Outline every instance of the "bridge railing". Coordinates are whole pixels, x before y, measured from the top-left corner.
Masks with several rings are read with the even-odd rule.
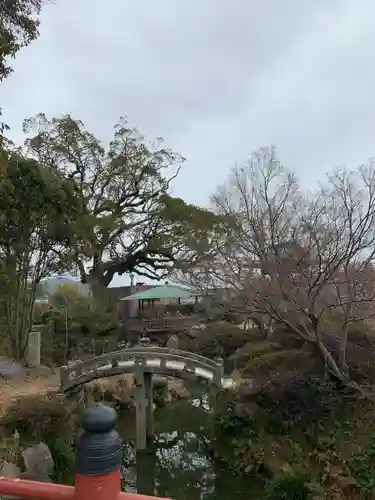
[[[154,332],[156,333],[164,331],[181,331],[186,330],[199,323],[199,319],[198,316],[162,316],[164,317],[144,318],[129,318],[124,321],[124,323],[129,330],[144,331],[151,333]]]
[[[169,354],[182,355],[189,359],[203,362],[210,366],[214,367],[218,367],[219,362],[198,354],[191,352],[178,349],[171,349],[167,347],[151,346],[153,347],[135,347],[125,350],[128,352],[134,351],[148,353],[146,352],[164,353]]]
[[[79,440],[76,449],[76,466],[75,485],[71,486],[26,480],[16,478],[0,477],[0,495],[14,496],[18,498],[46,500],[164,500],[157,497],[121,492],[120,487],[121,476],[120,472],[122,460],[122,444],[118,434],[114,429],[117,418],[115,410],[106,406],[100,405],[86,411],[83,418],[82,424],[84,431]]]
[[[221,363],[203,356],[193,353],[176,349],[172,349],[160,347],[134,347],[121,350],[122,351],[115,351],[91,358],[92,359],[71,363],[67,368],[67,372],[79,371],[91,369],[104,364],[112,365],[122,361],[126,361],[135,358],[146,358],[153,359],[158,357],[172,360],[176,356],[181,357],[188,361],[194,361],[198,363],[203,363],[205,367],[216,368],[221,365]]]
[[[128,369],[117,369],[120,362],[134,361],[134,368],[138,365],[143,366],[144,371],[154,371],[155,367],[146,366],[147,360],[152,360],[156,359],[160,360],[160,371],[167,373],[171,370],[166,366],[167,362],[176,362],[184,364],[184,371],[190,372],[194,372],[196,368],[212,372],[214,381],[219,385],[223,374],[223,366],[221,362],[215,361],[200,355],[175,349],[171,349],[158,347],[136,347],[106,354],[84,361],[78,361],[60,369],[61,385],[62,389],[66,390],[78,383],[84,383],[92,378],[89,374],[102,368],[106,367],[109,372],[112,368],[113,374],[129,371],[134,372],[133,366]]]

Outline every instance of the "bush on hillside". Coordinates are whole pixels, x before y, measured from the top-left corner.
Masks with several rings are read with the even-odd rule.
[[[260,335],[259,334],[258,330],[244,330],[234,325],[232,325],[226,322],[220,322],[213,324],[207,324],[206,328],[200,331],[195,338],[191,340],[187,348],[192,351],[212,359],[219,357],[226,359],[239,349],[244,346],[249,339]]]
[[[374,403],[333,380],[318,357],[314,357],[310,346],[306,345],[299,349],[286,348],[278,343],[263,341],[249,342],[230,359],[239,363],[245,381],[236,389],[221,392],[214,405],[215,422],[213,436],[220,436],[220,440],[213,439],[213,453],[216,458],[225,462],[234,473],[255,474],[266,482],[267,498],[319,498],[322,493],[336,491],[339,498],[362,499],[371,490],[371,494],[375,493],[375,484],[372,479],[373,462],[369,458],[368,441],[375,434]],[[350,334],[348,348],[348,358],[350,371],[365,372],[368,381],[374,384],[374,377],[369,375],[368,366],[373,352],[361,334]],[[351,460],[355,451],[355,461]]]
[[[233,367],[241,372],[243,383],[234,390],[222,391],[214,404],[215,419],[212,450],[215,457],[223,461],[234,472],[256,475],[265,481],[267,498],[325,498],[326,493],[334,498],[364,499],[375,493],[375,483],[372,478],[375,463],[373,450],[368,444],[375,435],[374,401],[347,387],[332,378],[320,356],[315,354],[312,344],[297,341],[291,333],[276,327],[271,340],[252,337],[228,359]],[[375,336],[367,324],[350,324],[347,348],[347,360],[351,378],[370,391],[375,385]],[[342,328],[337,326],[328,328],[326,324],[322,334],[332,356],[338,360]],[[215,440],[215,436],[220,436],[220,440]]]
[[[266,483],[264,492],[266,500],[307,500],[310,496],[310,489],[305,477],[297,477],[289,473],[280,473]]]
[[[253,367],[252,364],[256,363],[256,360],[268,354],[275,353],[282,351],[283,347],[279,344],[265,340],[254,339],[254,340],[246,342],[243,346],[234,352],[229,358],[233,370],[240,370],[244,376],[254,376],[251,372]],[[255,365],[254,369],[256,369]]]

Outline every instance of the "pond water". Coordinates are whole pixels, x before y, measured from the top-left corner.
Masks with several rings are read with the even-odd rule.
[[[250,483],[247,479],[233,476],[218,466],[210,456],[206,445],[209,438],[209,422],[210,418],[204,396],[201,393],[201,397],[187,401],[183,401],[155,410],[155,438],[146,451],[136,453],[133,440],[135,433],[135,416],[127,413],[121,422],[119,430],[124,440],[123,481],[123,489],[131,492],[170,498],[177,500],[226,500],[234,498],[240,500],[251,497],[255,499],[260,499],[262,495],[255,492],[255,485]]]

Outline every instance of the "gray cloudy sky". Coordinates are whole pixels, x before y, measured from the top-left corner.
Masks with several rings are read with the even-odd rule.
[[[57,0],[43,10],[40,39],[20,52],[14,64],[14,74],[1,86],[0,101],[14,138],[21,140],[20,125],[23,118],[42,111],[53,117],[68,112],[81,119],[100,137],[108,140],[113,123],[123,114],[150,139],[163,135],[167,144],[187,157],[187,163],[174,187],[175,194],[195,203],[204,204],[216,184],[225,178],[231,166],[238,160],[245,160],[255,148],[272,143],[277,146],[281,160],[299,173],[306,183],[316,180],[328,170],[339,165],[357,165],[375,154],[375,70],[373,66],[375,47],[375,0],[206,0],[104,0]]]

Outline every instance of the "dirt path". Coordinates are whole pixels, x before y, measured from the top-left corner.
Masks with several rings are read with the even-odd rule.
[[[19,397],[30,395],[42,395],[48,391],[57,389],[59,385],[59,374],[52,375],[52,374],[48,376],[33,377],[29,376],[22,380],[2,381],[0,383],[0,411],[3,412],[10,403]]]

